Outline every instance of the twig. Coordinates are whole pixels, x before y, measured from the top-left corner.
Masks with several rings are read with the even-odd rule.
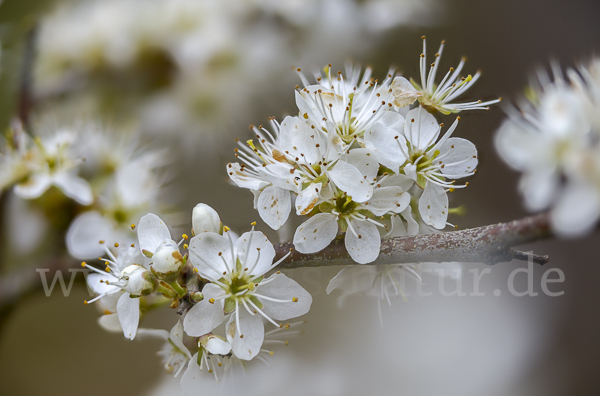
[[[464,230],[460,231],[384,239],[382,243],[380,256],[373,264],[414,263],[427,262],[476,262],[492,264],[514,260],[527,260],[531,258],[534,263],[545,264],[549,260],[548,256],[542,256],[514,250],[514,246],[552,237],[549,228],[549,216],[544,213],[510,222]],[[5,308],[19,301],[24,297],[42,289],[41,277],[34,269],[30,268],[0,278],[0,312]],[[337,240],[319,253],[304,255],[293,250],[290,259],[285,260],[278,268],[318,267],[356,264],[349,256],[342,240]],[[75,266],[75,260],[61,258],[50,262],[46,267],[52,270],[66,270]],[[282,257],[294,246],[289,243],[275,245],[278,258]],[[179,312],[185,312],[193,304],[183,300]],[[195,277],[186,285],[196,291],[194,284],[198,282]]]
[[[452,232],[429,234],[410,237],[399,237],[382,240],[380,256],[372,264],[418,263],[425,262],[473,262],[489,264],[495,264],[501,262],[508,262],[514,259],[521,260],[527,260],[531,257],[537,264],[544,264],[549,261],[548,256],[535,255],[513,250],[515,246],[551,237],[548,213],[544,213],[509,222]],[[314,267],[348,265],[356,264],[347,253],[343,240],[336,240],[323,251],[317,253],[304,255],[295,250],[278,268]],[[282,257],[294,246],[290,243],[275,245],[278,259]]]

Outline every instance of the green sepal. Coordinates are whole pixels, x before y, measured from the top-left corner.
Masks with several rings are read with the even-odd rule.
[[[417,178],[416,182],[419,187],[423,189],[425,188],[427,181],[427,180],[421,173],[417,174]]]
[[[344,218],[340,218],[339,220],[338,218],[338,225],[342,233],[346,232],[348,228],[348,225],[345,219]]]
[[[262,303],[256,296],[252,295],[251,297],[250,295],[250,300],[260,309],[264,308]]]
[[[236,270],[238,273],[242,273],[243,269],[243,266],[240,260],[239,259],[238,257],[236,260]]]
[[[230,297],[225,299],[224,307],[223,309],[225,314],[228,314],[234,311],[235,311],[236,307],[235,299]]]
[[[258,284],[263,281],[264,276],[263,274],[262,276],[252,279],[252,281],[254,284]]]
[[[318,206],[321,213],[331,213],[332,211],[335,207],[332,203],[328,202],[323,202]]]

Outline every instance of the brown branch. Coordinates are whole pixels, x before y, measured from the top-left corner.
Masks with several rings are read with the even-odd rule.
[[[530,260],[541,265],[549,261],[549,257],[513,250],[515,246],[551,237],[548,215],[544,213],[514,221],[459,231],[421,235],[410,237],[399,237],[382,240],[381,254],[373,264],[413,263],[428,262],[449,262],[454,261],[492,264],[517,260]],[[32,267],[0,278],[0,312],[7,307],[42,289],[41,277]],[[347,253],[343,240],[335,240],[332,244],[319,253],[303,255],[295,251],[278,268],[318,267],[356,264]],[[58,270],[67,270],[75,267],[75,260],[60,258],[51,261],[45,266],[53,271]],[[282,257],[294,246],[289,243],[275,245],[278,258]],[[187,310],[193,304],[183,300],[179,312]],[[186,285],[196,290],[193,281]]]
[[[428,234],[409,237],[399,237],[382,240],[380,256],[372,264],[418,263],[423,262],[468,262],[493,264],[514,260],[527,260],[531,258],[535,263],[544,264],[549,261],[548,256],[541,256],[513,250],[515,246],[551,237],[548,213],[544,213],[509,222],[452,232]],[[347,253],[343,240],[336,240],[321,252],[305,255],[295,251],[278,268],[285,268],[314,267],[348,265],[356,264]],[[282,257],[294,246],[290,243],[275,245],[278,259]]]

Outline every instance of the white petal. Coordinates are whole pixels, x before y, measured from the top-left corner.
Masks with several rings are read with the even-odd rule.
[[[311,184],[299,193],[295,201],[296,215],[308,215],[319,202],[322,187],[322,183],[314,183],[316,184]]]
[[[270,281],[263,286],[259,285],[255,293],[281,300],[292,300],[296,298],[296,302],[292,301],[283,303],[271,301],[258,297],[264,305],[263,312],[268,316],[276,320],[285,320],[301,316],[308,312],[312,303],[312,296],[301,286],[295,281],[282,274],[275,274],[268,278]]]
[[[345,192],[356,202],[364,202],[371,198],[373,191],[370,182],[365,179],[362,174],[357,168],[342,160],[339,160],[331,170],[327,172],[330,179],[339,189]]]
[[[556,192],[558,188],[559,180],[557,173],[553,167],[541,167],[530,171],[523,174],[519,182],[519,189],[523,192],[527,209],[531,211],[539,211],[547,208],[555,198]]]
[[[264,327],[262,317],[259,313],[252,315],[243,307],[239,307],[239,315],[240,325],[238,326],[236,320],[236,315],[232,314],[226,326],[226,335],[229,342],[236,357],[243,360],[250,360],[258,354],[263,343],[264,337]],[[239,337],[243,334],[243,338]],[[241,335],[239,332],[241,329]]]
[[[126,338],[133,340],[136,334],[139,321],[140,312],[139,311],[140,302],[139,298],[131,298],[129,293],[124,293],[119,299],[117,305],[117,312],[118,318]]]
[[[168,337],[173,344],[182,351],[190,358],[192,357],[191,354],[183,342],[184,330],[182,321],[178,320],[177,324],[172,328],[168,335]]]
[[[411,198],[409,193],[404,191],[401,187],[394,186],[375,188],[373,196],[364,207],[375,215],[380,216],[384,215],[389,212],[399,213],[407,208],[410,203]]]
[[[408,191],[414,184],[414,179],[402,174],[396,174],[387,177],[379,183],[382,187],[391,186],[396,186],[400,187],[404,191]]]
[[[66,244],[70,254],[77,259],[87,259],[96,258],[105,254],[104,245],[98,242],[105,241],[106,246],[112,246],[116,242],[123,243],[123,240],[118,240],[120,235],[114,231],[114,227],[112,222],[104,217],[99,212],[93,211],[88,211],[77,216],[70,226],[66,236]]]
[[[376,225],[366,221],[351,219],[350,223],[357,235],[355,235],[349,228],[345,235],[345,245],[348,252],[354,261],[360,264],[365,264],[375,261],[380,252],[381,238]]]
[[[273,229],[277,230],[283,226],[288,219],[291,209],[291,198],[290,191],[274,186],[269,186],[261,192],[256,203],[259,215],[263,221]]]
[[[428,182],[419,201],[419,212],[422,218],[425,223],[438,229],[442,229],[446,227],[448,212],[448,197],[443,187],[434,184],[430,182]]]
[[[403,131],[404,124],[405,120],[403,116],[395,111],[386,111],[376,122],[384,125],[384,126],[400,133]]]
[[[419,230],[419,225],[417,221],[413,218],[412,209],[411,207],[408,207],[401,213],[402,217],[406,220],[407,224],[407,234],[410,235],[417,235]]]
[[[260,190],[264,188],[270,184],[270,183],[266,181],[261,178],[258,178],[243,171],[239,163],[231,163],[227,165],[227,172],[231,180],[239,187],[254,190]]]
[[[551,212],[551,222],[553,230],[558,234],[562,236],[573,237],[581,236],[591,231],[597,222],[600,215],[600,197],[596,186],[581,183],[576,185],[568,185]]]
[[[516,170],[522,170],[531,166],[538,157],[540,143],[542,143],[545,149],[544,139],[540,136],[520,127],[510,120],[503,123],[496,135],[494,141],[496,149],[504,161],[512,168]]]
[[[52,181],[49,175],[45,174],[34,174],[29,177],[26,181],[18,184],[14,188],[15,194],[21,198],[26,199],[34,199],[40,197],[50,186]]]
[[[383,237],[390,238],[400,236],[406,236],[407,232],[406,227],[400,215],[392,215],[390,219],[390,225],[391,223],[390,230]]]
[[[87,284],[95,293],[100,294],[114,292],[120,289],[119,287],[115,286],[107,285],[106,281],[112,282],[117,281],[117,278],[109,274],[103,275],[97,273],[93,273],[87,276]]]
[[[137,229],[138,229],[138,236],[140,249],[143,251],[145,250],[153,254],[164,241],[171,239],[170,233],[167,226],[156,214],[148,213],[140,219]]]
[[[58,173],[54,178],[54,184],[62,190],[65,195],[73,199],[83,205],[88,205],[92,203],[94,199],[91,187],[87,181],[77,176],[73,173],[67,172]]]
[[[327,247],[335,237],[338,231],[337,218],[335,215],[325,213],[321,213],[314,216],[299,226],[295,233],[293,241],[295,248],[301,253],[315,253]]]
[[[449,138],[440,148],[440,155],[439,160],[443,162],[444,166],[441,170],[441,172],[451,178],[455,179],[466,176],[471,175],[476,168],[478,163],[476,146],[466,139],[458,138]]]
[[[118,316],[115,312],[114,314],[106,314],[101,316],[98,320],[99,325],[104,329],[110,332],[121,332],[122,328],[118,318]]]
[[[224,291],[218,286],[214,284],[207,284],[203,289],[204,299],[198,303],[194,305],[186,315],[183,322],[184,329],[187,334],[194,337],[198,337],[206,334],[212,331],[224,321],[225,317],[223,310],[223,300],[216,300],[224,295]],[[215,299],[214,304],[209,301],[211,298]]]
[[[227,236],[214,233],[202,233],[192,238],[189,245],[190,259],[195,268],[197,268],[201,276],[213,280],[218,280],[223,276],[223,272],[235,269],[235,262],[232,262],[232,246]],[[228,263],[225,265],[224,259]]]
[[[372,266],[346,266],[333,278],[329,281],[326,291],[329,295],[333,290],[340,289],[342,292],[342,296],[349,294],[355,294],[365,292],[371,289],[377,273],[376,269]]]
[[[346,162],[354,166],[361,172],[363,176],[366,176],[366,180],[370,183],[376,179],[379,168],[379,163],[375,153],[368,149],[362,148],[352,149],[349,154],[347,154],[343,157]]]
[[[163,340],[166,341],[169,339],[169,333],[167,330],[161,329],[153,329],[139,328],[137,331],[137,335],[138,339],[142,339],[146,337],[155,337]]]
[[[231,347],[229,343],[219,337],[215,336],[210,336],[204,348],[209,352],[213,354],[223,355],[227,355],[231,351]]]
[[[272,244],[262,232],[255,231],[251,231],[243,234],[237,239],[236,244],[237,256],[241,262],[244,268],[255,268],[249,272],[250,274],[259,276],[263,274],[272,266],[275,255],[275,251]]]
[[[374,151],[379,162],[383,165],[395,171],[406,161],[406,157],[404,153],[400,148],[399,143],[407,152],[406,141],[402,133],[388,127],[381,123],[377,123],[372,130],[366,132],[364,137],[366,147]]]
[[[434,116],[419,106],[418,108],[412,110],[407,114],[405,124],[405,136],[409,142],[419,150],[423,151],[437,140],[439,135],[440,127]]]
[[[416,90],[412,84],[404,77],[399,76],[395,77],[391,85],[392,93],[394,97],[394,105],[398,107],[403,107],[411,105],[419,96],[422,96],[422,94]]]
[[[303,120],[297,117],[292,117],[288,116],[282,121],[280,131],[280,147],[294,157],[303,158],[310,164],[317,163],[322,160],[322,155],[319,153],[326,148],[326,141],[319,132],[313,129]]]
[[[199,352],[196,352],[189,361],[186,369],[181,379],[181,387],[187,392],[196,392],[205,383],[201,380],[203,379],[204,372],[200,370],[200,366],[198,364],[198,358]]]
[[[283,189],[291,191],[298,191],[298,186],[295,180],[298,174],[294,167],[286,163],[277,162],[277,163],[270,164],[265,167],[261,167],[257,170],[263,174],[265,179],[274,185]]]

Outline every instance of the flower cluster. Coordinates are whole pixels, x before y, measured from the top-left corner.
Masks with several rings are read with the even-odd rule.
[[[227,170],[232,181],[240,187],[252,190],[255,198],[254,204],[262,219],[274,229],[279,229],[287,220],[293,204],[296,215],[310,216],[296,231],[293,243],[300,253],[313,253],[322,250],[336,237],[343,234],[348,252],[358,264],[373,262],[379,255],[381,237],[417,233],[419,221],[438,230],[446,227],[450,211],[447,193],[469,184],[456,184],[456,180],[474,175],[478,161],[476,147],[465,139],[452,137],[460,117],[442,134],[443,125],[438,123],[432,112],[437,110],[442,113],[484,108],[477,104],[454,104],[448,103],[470,87],[476,78],[468,78],[470,83],[456,86],[462,65],[445,77],[437,90],[433,90],[436,66],[432,66],[424,91],[410,100],[398,100],[408,94],[400,88],[405,85],[403,77],[395,77],[391,70],[382,81],[372,78],[372,69],[366,69],[362,76],[359,68],[348,65],[345,76],[341,71],[333,73],[330,65],[324,69],[325,75],[316,74],[314,83],[309,82],[301,70],[297,70],[304,86],[295,92],[298,116],[286,117],[280,124],[272,117],[270,130],[261,126],[252,128],[257,140],[249,140],[235,151],[240,163],[228,163]],[[423,103],[413,108],[409,105],[417,98]]]
[[[271,324],[282,331],[290,328],[291,324],[278,322],[302,316],[309,311],[312,301],[311,295],[293,280],[278,271],[268,276],[288,255],[274,262],[275,250],[265,235],[253,229],[238,237],[221,223],[219,215],[209,205],[197,204],[192,213],[192,237],[187,245],[183,243],[190,237],[184,234],[179,242],[174,241],[168,227],[160,217],[151,213],[142,217],[137,225],[137,242],[127,247],[120,247],[117,256],[103,240],[100,244],[108,257],[102,260],[106,267],[103,271],[84,262],[83,266],[96,272],[88,276],[88,285],[99,295],[85,304],[100,301],[104,313],[99,322],[105,329],[122,331],[127,338],[134,339],[137,334],[156,336],[167,341],[161,353],[167,370],[178,376],[185,369],[182,382],[194,382],[204,369],[219,379],[219,375],[237,361],[248,361],[260,356],[261,352],[273,353],[264,347],[266,337],[280,331],[265,331],[265,325]],[[138,328],[142,313],[170,301],[173,308],[188,308],[181,311],[185,316],[170,331]]]
[[[22,260],[28,255],[34,255],[42,245],[45,237],[54,238],[57,229],[65,232],[66,246],[71,255],[79,259],[90,259],[106,253],[98,241],[102,240],[111,245],[117,242],[127,245],[134,242],[135,233],[127,228],[149,210],[166,210],[164,188],[166,178],[162,176],[165,160],[164,149],[158,150],[149,145],[142,148],[139,142],[139,132],[133,129],[114,130],[100,124],[90,122],[54,127],[47,120],[35,123],[26,130],[17,122],[6,132],[0,150],[0,190],[7,198],[16,221],[11,224],[10,249],[5,249],[6,254]],[[19,221],[26,217],[32,220],[25,222]],[[17,243],[26,238],[27,244]]]
[[[527,100],[520,105],[520,111],[514,108],[508,108],[508,118],[499,129],[495,140],[497,151],[509,166],[523,173],[518,187],[524,197],[526,207],[533,212],[550,208],[552,228],[556,233],[566,236],[577,236],[588,232],[596,225],[600,215],[600,112],[600,59],[597,58],[575,70],[568,70],[566,78],[557,66],[553,67],[554,79],[541,71],[528,93]]]

